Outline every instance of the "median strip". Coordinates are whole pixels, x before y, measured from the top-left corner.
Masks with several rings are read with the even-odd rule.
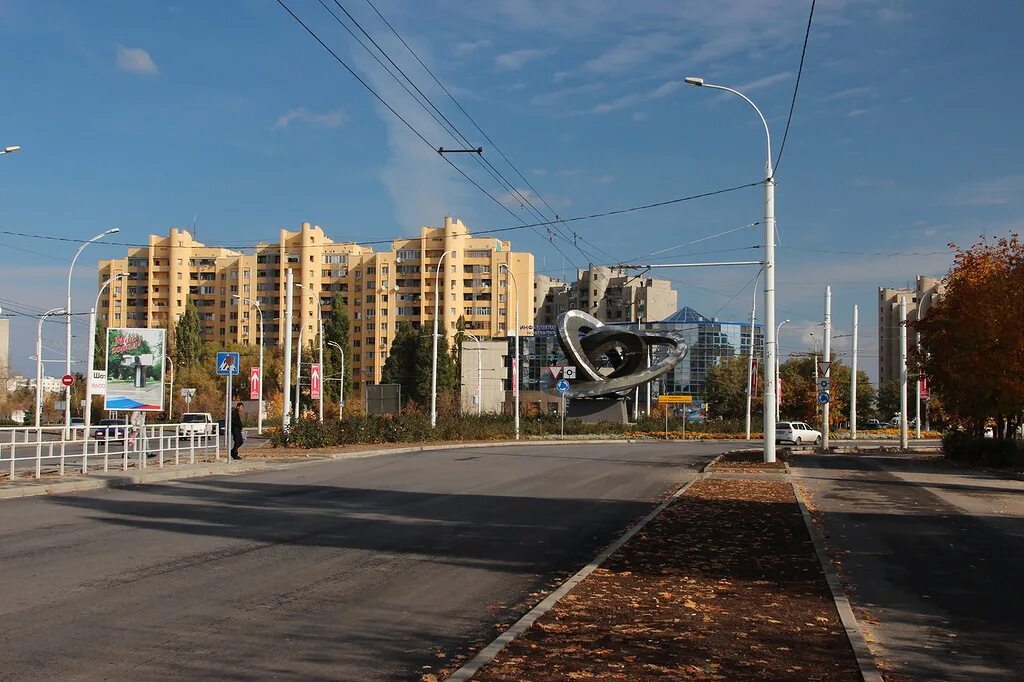
[[[860,670],[807,531],[794,492],[788,481],[704,478],[694,483],[600,566],[563,595],[557,604],[502,650],[472,678],[485,681],[593,679],[618,680],[737,680],[756,679],[861,680]]]

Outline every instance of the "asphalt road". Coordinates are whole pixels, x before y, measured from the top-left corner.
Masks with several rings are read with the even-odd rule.
[[[575,571],[712,456],[735,445],[656,443],[625,445],[578,444],[463,449],[334,461],[237,476],[196,479],[173,484],[7,501],[0,505],[0,640],[4,679],[303,678],[358,680],[419,680],[420,673],[492,638],[495,624],[512,622],[550,583]]]
[[[1024,572],[1024,482],[988,472],[965,470],[905,457],[819,456],[798,458],[790,464],[819,514],[831,553],[840,561],[839,571],[855,607],[871,615],[862,618],[874,650],[895,680],[953,680],[1000,681],[1024,678],[1024,595],[1020,582]]]

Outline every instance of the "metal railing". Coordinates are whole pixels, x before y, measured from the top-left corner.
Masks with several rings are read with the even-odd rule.
[[[159,424],[137,427],[129,424],[93,426],[88,429],[83,425],[75,425],[67,429],[63,425],[35,427],[0,427],[0,475],[12,480],[31,472],[38,480],[45,473],[63,476],[67,473],[84,474],[102,470],[157,467],[209,461],[221,461],[221,430],[218,424],[190,424]]]

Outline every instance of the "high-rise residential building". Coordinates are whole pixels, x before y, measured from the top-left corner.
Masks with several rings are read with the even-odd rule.
[[[333,242],[319,226],[303,223],[298,231],[280,230],[278,242],[257,244],[251,253],[199,243],[185,230],[171,229],[167,237],[150,236],[148,246],[130,249],[125,258],[100,261],[99,282],[120,271],[128,276],[112,284],[101,301],[99,317],[108,326],[173,328],[190,301],[198,308],[204,341],[249,345],[259,344],[259,316],[250,306],[237,304],[236,295],[258,301],[264,312],[266,346],[281,344],[285,338],[286,274],[290,268],[297,287],[293,292],[293,339],[313,344],[317,333],[318,300],[325,316],[330,313],[333,296],[338,293],[349,314],[351,347],[347,356],[354,384],[378,383],[396,326],[406,320],[415,328],[433,324],[435,294],[439,296],[442,334],[453,336],[459,318],[464,317],[467,329],[484,338],[510,335],[518,305],[522,334],[527,334],[533,311],[533,254],[513,251],[508,240],[472,236],[463,222],[446,216],[442,227],[422,227],[418,237],[393,240],[390,251],[379,251],[351,242]],[[440,289],[436,289],[438,260],[445,252]]]
[[[889,381],[900,381],[900,365],[899,335],[900,330],[899,307],[901,299],[905,301],[906,309],[906,321],[911,323],[925,316],[929,309],[944,292],[944,286],[941,280],[933,277],[918,275],[915,280],[915,288],[878,288],[878,358],[879,384]],[[913,329],[908,329],[908,356],[912,355],[916,340]]]
[[[607,323],[660,321],[673,314],[677,308],[677,294],[669,280],[639,276],[618,268],[591,264],[586,270],[578,269],[576,282],[568,283],[542,275],[536,277],[535,325],[552,325],[559,315],[570,309],[580,309]]]

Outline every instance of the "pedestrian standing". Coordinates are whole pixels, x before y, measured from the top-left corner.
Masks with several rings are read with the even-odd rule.
[[[237,402],[232,412],[231,423],[231,430],[232,446],[230,452],[231,459],[240,459],[238,451],[244,440],[241,412],[243,407],[243,402]]]

